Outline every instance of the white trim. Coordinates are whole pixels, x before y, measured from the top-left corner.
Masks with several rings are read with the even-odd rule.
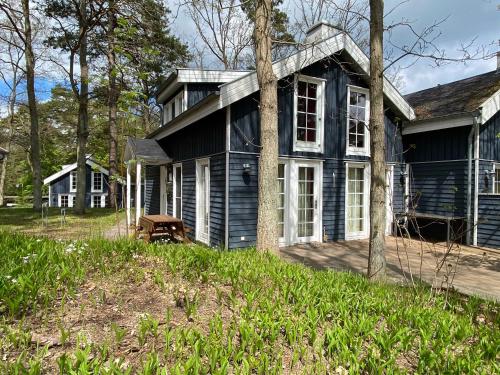
[[[370,164],[367,162],[355,162],[349,161],[345,163],[345,200],[344,204],[345,218],[345,240],[365,239],[368,238],[370,223],[369,211],[370,191]],[[348,233],[348,210],[347,206],[349,190],[349,168],[363,168],[364,173],[363,176],[364,180],[363,191],[364,195],[363,196],[363,230],[358,232]]]
[[[127,229],[131,224],[131,163],[127,161],[126,166],[127,164],[126,173],[126,209]]]
[[[139,220],[141,215],[141,194],[142,194],[141,190],[142,186],[141,181],[141,169],[142,165],[139,159],[136,163],[136,196],[135,207],[136,205],[135,214],[135,220],[136,228],[139,224]]]
[[[347,98],[346,121],[346,155],[370,156],[370,133],[369,129],[370,109],[370,93],[369,89],[361,87],[351,85],[347,85]],[[351,91],[367,95],[366,96],[365,113],[364,142],[364,148],[349,146],[349,129],[350,107],[350,95]]]
[[[91,171],[91,193],[99,193],[103,192],[104,188],[104,177],[102,173],[103,172],[97,172]],[[101,179],[101,188],[99,189],[95,189],[94,186],[95,179],[96,175],[99,175]]]
[[[324,146],[324,129],[325,99],[325,80],[320,78],[298,74],[294,75],[294,96],[293,119],[293,151],[298,151],[322,153]],[[298,105],[298,81],[316,84],[317,85],[316,100],[316,142],[301,141],[297,140],[297,127]]]
[[[318,61],[334,54],[339,51],[344,50],[353,58],[365,74],[369,76],[369,59],[348,35],[342,33],[312,45],[297,52],[291,56],[280,60],[273,63],[273,70],[278,80],[286,77]],[[164,129],[153,137],[158,140],[175,132],[206,116],[239,100],[259,90],[256,72],[252,71],[247,73],[241,73],[240,77],[220,86],[219,100],[209,104],[205,105],[184,118],[171,128]],[[408,120],[413,120],[415,116],[413,109],[409,104],[384,76],[384,94],[399,110],[404,117]]]
[[[182,202],[183,198],[183,172],[182,163],[177,163],[172,166],[172,177],[173,175],[172,181],[173,185],[172,194],[172,216],[176,217],[177,205],[177,178],[176,169],[180,168],[181,175],[180,180],[180,197],[181,201],[180,208],[180,217],[178,217],[178,219],[182,219],[182,210],[183,206]]]
[[[73,170],[77,168],[77,162],[66,166],[58,172],[44,179],[44,184],[47,184],[59,178]],[[106,175],[109,175],[109,171],[98,164],[91,159],[88,158],[86,161],[86,164]],[[118,182],[123,183],[120,178]]]
[[[478,198],[479,194],[479,170],[480,162],[479,164],[480,148],[480,130],[479,132],[480,123],[475,123],[475,135],[474,146],[474,199],[473,222],[473,246],[477,246],[478,228],[479,206],[478,208],[479,200]]]
[[[394,164],[388,164],[386,170],[386,228],[385,235],[391,235],[393,230],[394,218]]]
[[[225,239],[224,241],[226,250],[229,248],[229,196],[230,192],[229,185],[230,173],[229,169],[230,165],[230,161],[231,129],[231,105],[226,107],[226,144],[225,167]]]
[[[500,111],[500,89],[480,105],[479,107],[482,108],[481,115],[480,123],[484,124],[499,111]],[[497,70],[497,74],[498,76],[498,72]]]
[[[48,203],[48,207],[52,207],[52,197],[51,190],[51,186],[49,183],[48,190],[48,194],[49,198]]]
[[[493,195],[500,195],[500,181],[497,181],[496,180],[496,175],[497,171],[500,171],[500,163],[493,163],[493,167],[492,184],[492,189],[491,191]],[[499,190],[497,191],[495,191],[495,184],[498,182],[499,184]]]
[[[405,135],[432,131],[453,128],[473,125],[473,120],[472,115],[468,114],[467,115],[453,116],[447,116],[445,117],[419,121],[405,124],[403,128],[402,134]]]
[[[210,193],[210,159],[208,158],[196,159],[196,240],[204,243],[208,245],[210,244]],[[202,193],[200,190],[201,181],[200,180],[201,168],[204,168],[206,165],[208,168],[208,176],[205,176],[205,191],[203,192],[205,195],[205,200],[207,207],[207,212],[206,212],[208,221],[207,223],[207,233],[202,233],[200,214],[200,194]]]
[[[76,192],[77,188],[77,171],[76,170],[72,170],[70,173],[70,187],[69,191],[72,192]],[[75,184],[75,188],[73,190],[73,182],[76,182]]]
[[[105,200],[106,194],[93,194],[92,193],[90,202],[91,204],[91,208],[105,208]],[[95,207],[94,200],[95,197],[99,197],[99,206],[97,207]]]

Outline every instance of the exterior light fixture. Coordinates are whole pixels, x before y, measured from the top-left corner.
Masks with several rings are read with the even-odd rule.
[[[245,173],[249,173],[251,171],[251,167],[249,163],[243,163],[243,169]]]

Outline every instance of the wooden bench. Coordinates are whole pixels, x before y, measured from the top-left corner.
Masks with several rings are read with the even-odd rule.
[[[172,239],[177,239],[183,242],[190,242],[186,235],[189,230],[185,228],[182,220],[168,215],[147,215],[139,217],[139,224],[136,230],[136,239],[143,232],[143,240],[149,243],[154,235],[165,235]]]

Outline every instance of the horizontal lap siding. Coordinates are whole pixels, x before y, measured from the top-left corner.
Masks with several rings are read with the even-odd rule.
[[[145,165],[145,185],[144,208],[144,213],[147,215],[160,214],[160,166],[151,166]]]
[[[225,170],[226,157],[224,153],[210,158],[210,245],[214,247],[223,247],[225,244]]]
[[[454,216],[465,216],[466,211],[467,189],[467,161],[457,161],[455,162],[415,163],[411,164],[410,175],[410,192],[411,198],[410,208],[415,208],[416,212],[439,215]]]
[[[481,246],[500,249],[500,195],[483,195],[479,194],[479,212],[478,235],[478,245]]]
[[[256,155],[246,154],[237,154],[231,153],[229,161],[230,172],[229,197],[229,248],[237,248],[254,246],[256,241],[258,197],[258,159]],[[250,164],[250,173],[244,172],[242,165],[245,163]],[[244,241],[240,237],[245,237]]]
[[[405,182],[404,173],[406,170],[406,165],[402,163],[394,164],[393,174],[394,172],[393,179],[393,209],[394,213],[401,213],[405,211]]]
[[[185,225],[186,226],[191,229],[190,235],[193,240],[195,238],[196,222],[196,165],[194,160],[190,160],[182,163],[183,172],[182,197],[182,218]]]
[[[328,241],[344,240],[345,236],[345,183],[346,173],[345,162],[340,160],[326,160],[323,164],[323,229]]]

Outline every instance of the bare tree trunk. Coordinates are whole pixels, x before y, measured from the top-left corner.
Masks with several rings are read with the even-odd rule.
[[[33,210],[41,210],[42,198],[42,185],[41,172],[40,149],[40,141],[37,106],[35,92],[35,88],[34,57],[32,45],[32,35],[29,2],[29,0],[22,0],[24,24],[25,53],[26,67],[26,77],[28,101],[30,116],[30,130],[31,148],[30,152],[31,158],[31,163],[33,167]]]
[[[370,207],[370,228],[368,274],[369,279],[384,279],[386,274],[385,243],[386,209],[386,186],[385,139],[383,95],[383,0],[370,0],[370,97],[370,129],[371,139],[370,143],[371,149],[371,184]]]
[[[75,214],[81,214],[85,213],[86,179],[86,147],[88,135],[88,92],[89,70],[87,59],[87,50],[88,46],[87,41],[87,0],[80,0],[80,16],[81,18],[79,28],[80,29],[81,41],[79,48],[80,78],[79,112],[77,134],[77,188]]]
[[[109,119],[109,188],[108,203],[109,207],[115,207],[118,185],[116,180],[117,168],[117,145],[118,141],[117,128],[117,113],[118,89],[116,79],[115,29],[117,24],[115,10],[114,6],[115,2],[111,0],[109,3],[109,15],[107,36],[108,40],[108,49],[107,53],[108,61],[108,69],[109,91],[108,95]]]
[[[258,198],[257,248],[261,250],[278,251],[277,202],[278,198],[277,189],[278,167],[278,137],[277,114],[277,80],[272,68],[272,44],[271,35],[272,13],[272,0],[258,0],[256,8],[255,31],[256,68],[260,91],[260,113],[261,149],[259,163]]]

